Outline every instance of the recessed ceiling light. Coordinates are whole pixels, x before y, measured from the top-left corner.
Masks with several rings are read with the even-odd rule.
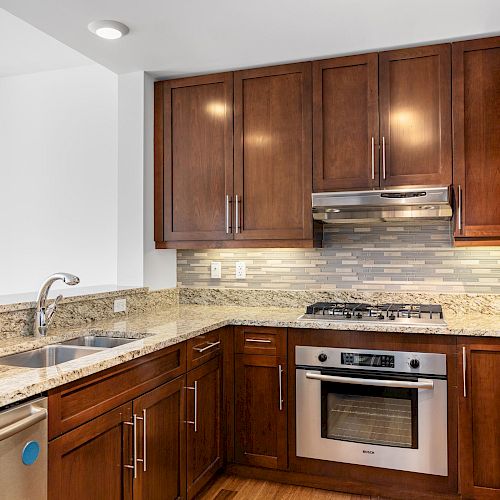
[[[129,28],[122,23],[116,21],[110,20],[102,20],[89,23],[88,28],[91,32],[102,38],[112,40],[120,38],[125,35],[129,32]]]

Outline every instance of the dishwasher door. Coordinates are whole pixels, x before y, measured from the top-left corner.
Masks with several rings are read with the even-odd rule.
[[[47,453],[48,443],[47,420],[47,398],[39,398],[26,403],[20,404],[0,412],[0,498],[12,500],[47,500]]]

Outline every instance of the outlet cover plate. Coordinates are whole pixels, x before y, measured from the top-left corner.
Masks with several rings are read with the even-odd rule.
[[[214,279],[221,279],[221,262],[211,262],[211,278]]]
[[[115,299],[114,302],[114,311],[115,313],[122,312],[126,312],[126,298],[121,298],[123,299]]]
[[[245,279],[246,277],[246,263],[243,261],[237,261],[235,267],[235,275],[236,279]]]

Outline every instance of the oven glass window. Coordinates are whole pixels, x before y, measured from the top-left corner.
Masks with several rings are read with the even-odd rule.
[[[418,417],[417,406],[418,391],[414,389],[389,388],[336,383],[322,382],[322,437],[324,438],[354,442],[408,448],[418,448]]]

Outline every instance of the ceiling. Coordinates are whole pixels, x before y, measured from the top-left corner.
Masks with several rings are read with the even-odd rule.
[[[43,0],[0,0],[0,6],[117,73],[145,70],[159,77],[168,77],[280,63],[432,42],[500,33],[500,0],[267,0]],[[102,19],[115,19],[130,26],[130,34],[120,40],[106,41],[98,38],[87,30],[88,22]]]
[[[4,10],[0,8],[0,66],[0,77],[15,76],[15,75],[76,67],[93,63],[88,58],[27,23]]]

